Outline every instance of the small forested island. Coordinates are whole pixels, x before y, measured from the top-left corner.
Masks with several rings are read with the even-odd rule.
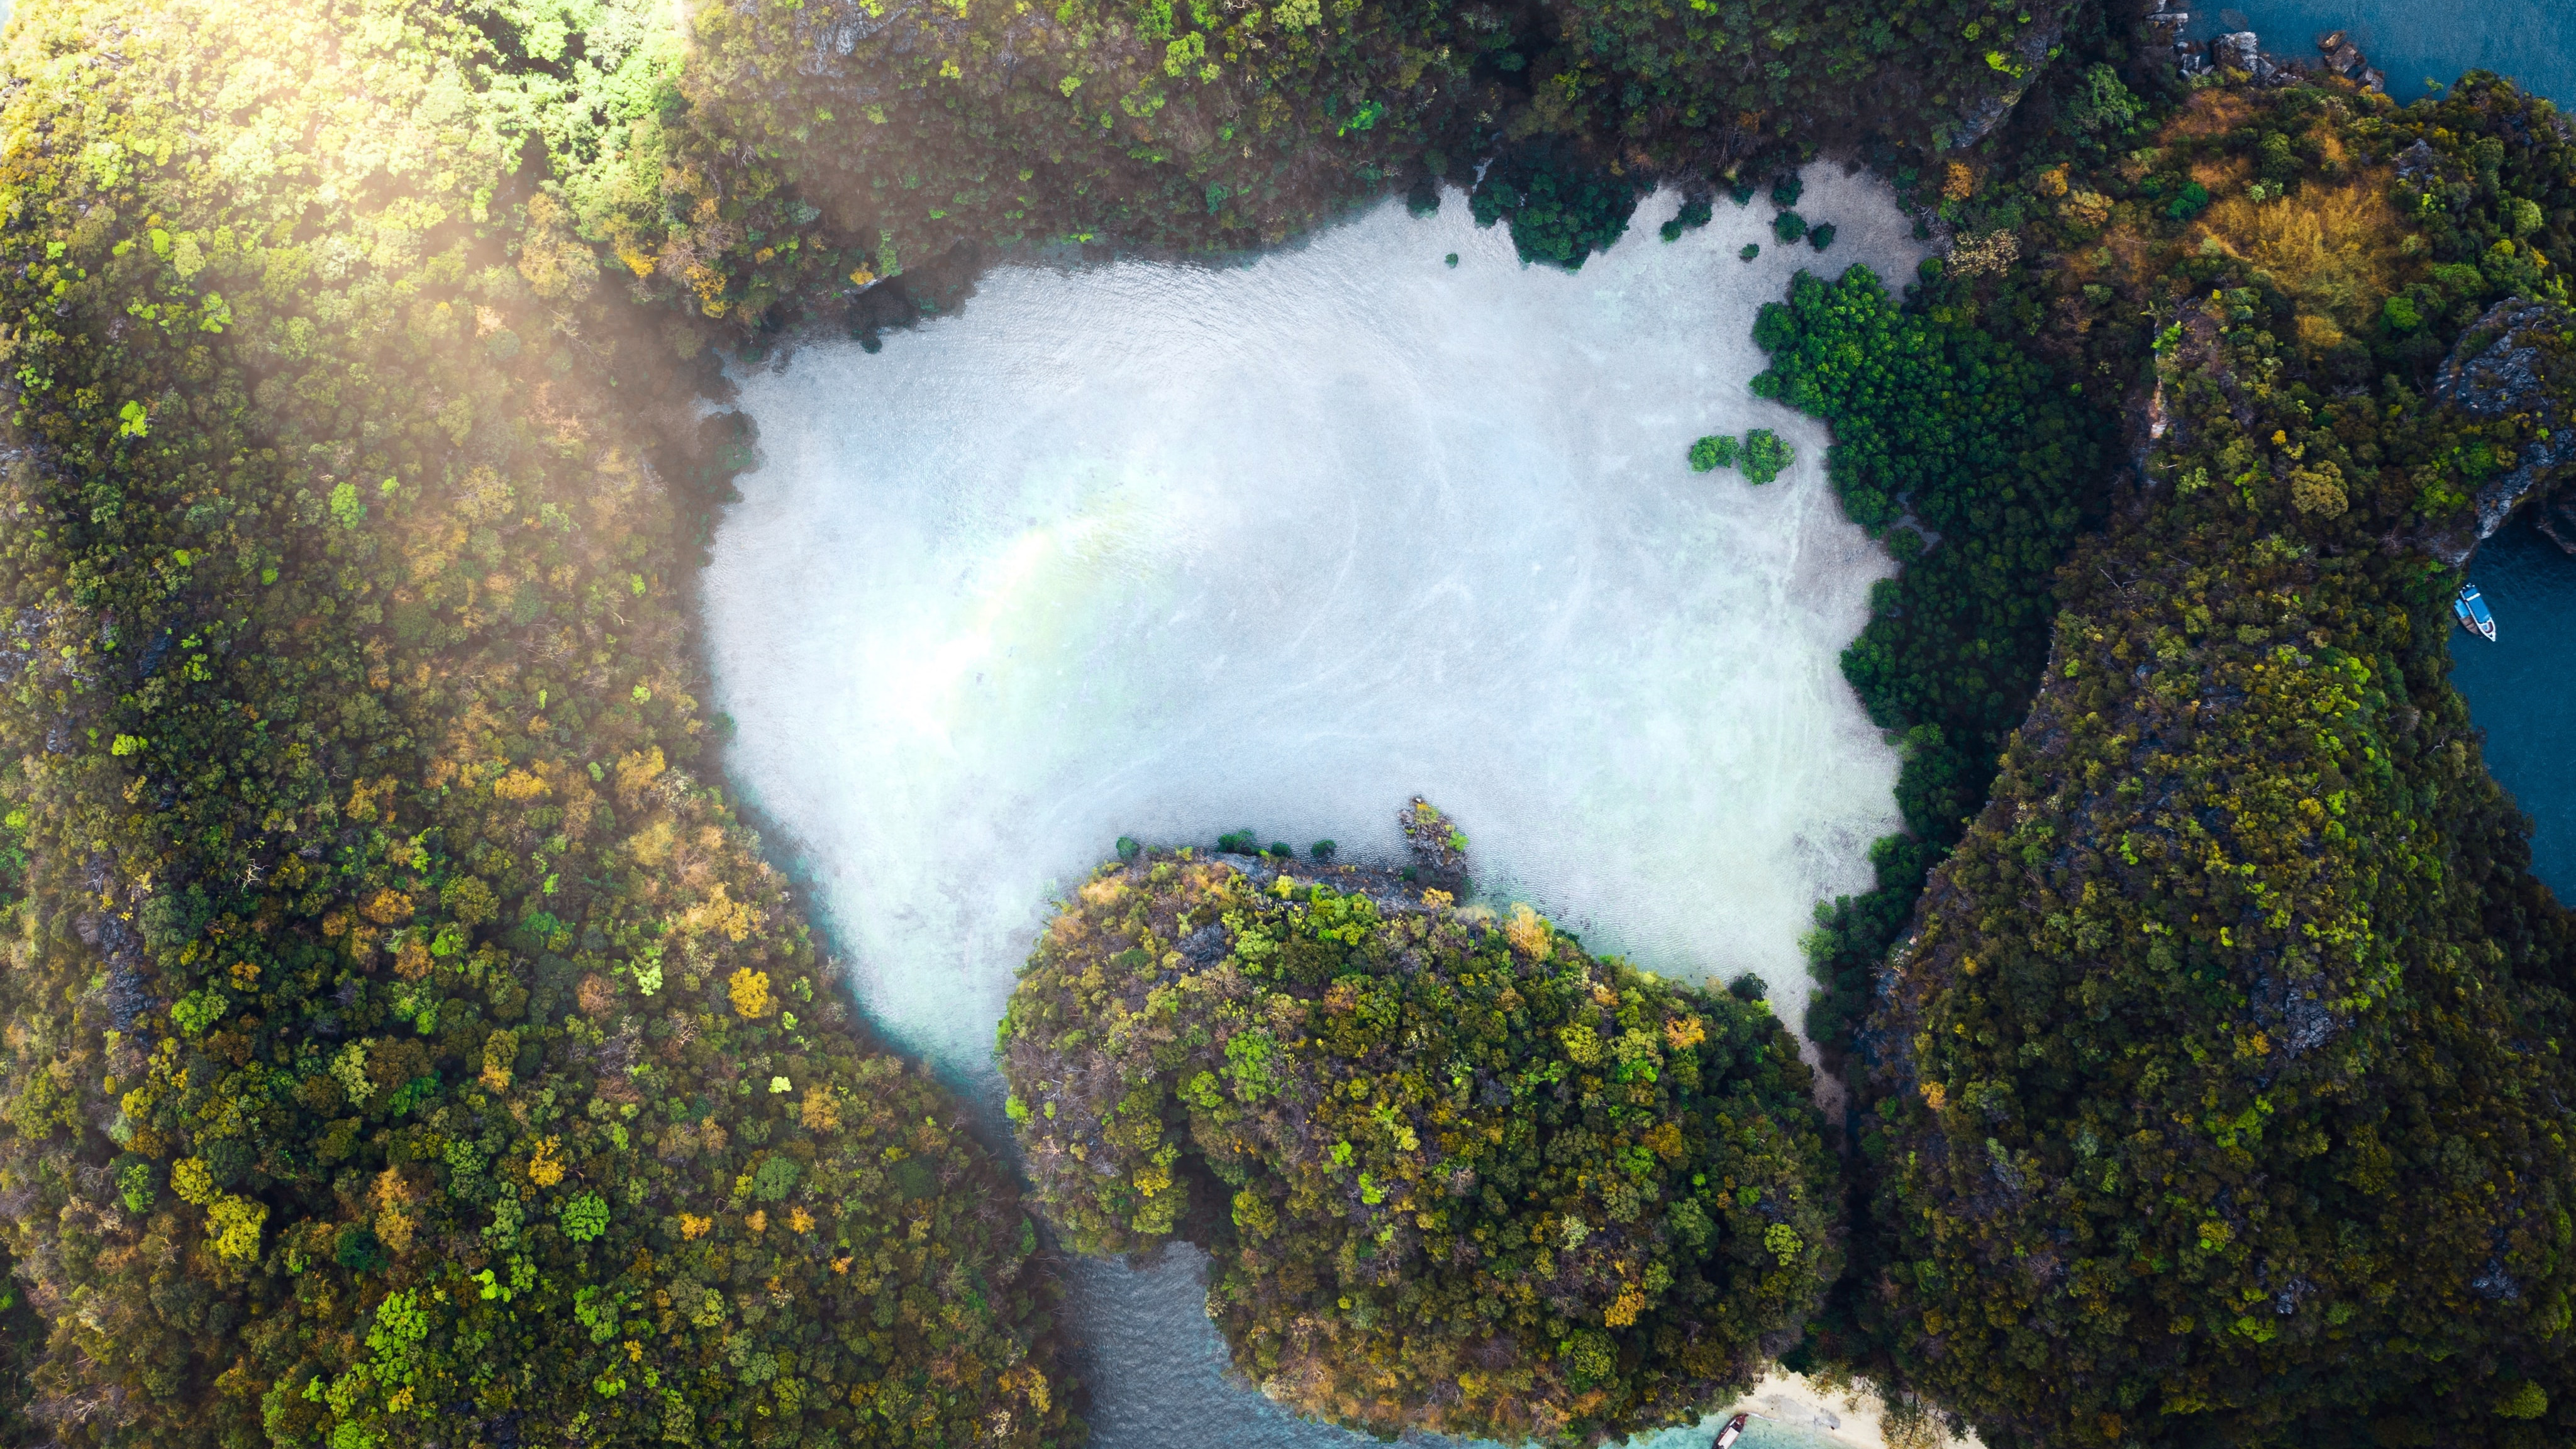
[[[2461,559],[2576,464],[2576,130],[2556,107],[2483,72],[2401,107],[2350,49],[2246,34],[2198,47],[2141,0],[1694,0],[883,3],[875,0],[67,0],[10,7],[0,67],[0,1442],[40,1446],[1076,1445],[1087,1437],[1061,1257],[1203,1247],[1215,1321],[1241,1374],[1315,1418],[1584,1446],[1710,1410],[1770,1362],[1874,1390],[1908,1432],[1973,1429],[1988,1446],[2559,1446],[2576,1440],[2576,1162],[2566,1132],[2576,921],[2529,872],[2528,823],[2489,775],[2445,649]],[[1755,394],[1824,421],[1841,508],[1895,560],[1842,671],[1905,762],[1872,890],[1818,904],[1804,1033],[1850,1109],[1820,1116],[1792,1038],[1756,1003],[1651,977],[1428,874],[1162,849],[1102,868],[1042,933],[1001,1040],[1014,1145],[860,1022],[841,967],[726,787],[689,600],[713,516],[754,451],[724,371],[948,310],[996,260],[1236,256],[1397,196],[1506,228],[1531,266],[1572,266],[1616,243],[1658,185],[1679,193],[1664,238],[1750,205],[1814,268],[1762,312]],[[1832,218],[1797,212],[1799,168],[1839,162],[1881,176],[1934,254],[1909,278],[1829,266]],[[1685,429],[1637,441],[1686,487],[1739,486],[1786,454]]]
[[[1429,867],[1394,871],[1257,856],[1150,850],[1104,865],[1062,901],[1023,973],[998,1040],[1034,1198],[1075,1252],[1140,1254],[1178,1237],[1211,1253],[1209,1307],[1238,1369],[1300,1412],[1383,1435],[1414,1429],[1503,1440],[1584,1443],[1697,1420],[1796,1340],[1839,1266],[1839,1175],[1795,1040],[1761,1003],[1672,983],[1587,951],[1524,904],[1501,917],[1420,880],[1454,879],[1447,820],[1419,801],[1406,812]]]

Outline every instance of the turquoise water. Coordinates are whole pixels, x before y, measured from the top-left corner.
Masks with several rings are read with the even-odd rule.
[[[2192,4],[2194,35],[2253,29],[2262,36],[2265,48],[2278,56],[2312,57],[2318,36],[2342,28],[2386,76],[2389,93],[2403,103],[2425,95],[2427,77],[2448,85],[2469,69],[2487,69],[2513,78],[2527,90],[2576,106],[2576,4],[2568,0],[2360,0],[2239,0],[2238,4],[2207,9]]]
[[[2470,703],[2473,721],[2486,731],[2485,752],[2490,770],[2534,819],[2534,871],[2563,901],[2576,902],[2576,751],[2569,750],[2570,720],[2576,720],[2576,669],[2569,668],[2570,647],[2576,647],[2576,562],[2528,524],[2517,520],[2480,548],[2468,573],[2486,599],[2498,625],[2495,643],[2452,630],[2453,681]]]

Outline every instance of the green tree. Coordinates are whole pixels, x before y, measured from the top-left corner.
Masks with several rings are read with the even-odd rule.
[[[1622,236],[1644,188],[1643,178],[1623,174],[1565,145],[1541,145],[1510,150],[1487,166],[1470,197],[1471,212],[1480,227],[1507,220],[1518,255],[1524,263],[1547,262],[1577,271],[1592,252],[1606,250]]]
[[[1689,451],[1688,461],[1694,471],[1705,472],[1721,467],[1731,467],[1737,463],[1741,444],[1733,435],[1712,435],[1695,440]]]
[[[1772,481],[1794,461],[1794,453],[1788,444],[1768,429],[1753,429],[1746,434],[1741,453],[1742,467],[1748,482],[1758,485]]]

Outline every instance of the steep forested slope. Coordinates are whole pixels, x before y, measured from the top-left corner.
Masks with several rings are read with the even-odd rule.
[[[1878,1097],[1864,1148],[1876,1174],[1880,1263],[1862,1293],[1910,1381],[1975,1421],[1990,1443],[2558,1443],[2576,1417],[2566,1379],[2574,1181],[2564,1125],[2570,920],[2528,875],[2524,824],[2484,771],[2462,703],[2445,682],[2449,574],[2422,550],[2458,526],[2472,494],[2520,460],[2555,456],[2548,425],[2569,403],[2566,292],[2547,257],[2576,233],[2576,150],[2547,106],[2475,78],[2442,104],[2403,112],[2337,87],[2204,94],[2132,165],[2190,177],[2158,211],[2094,211],[2099,253],[2060,272],[2069,311],[2149,308],[2161,330],[2139,434],[2144,477],[2124,519],[2067,566],[2046,677],[1981,816],[1933,882],[1916,936],[1898,951],[1866,1034]],[[2557,301],[2512,307],[2532,384],[2516,406],[2465,407],[2436,394],[2444,338],[2483,354],[2500,334],[2471,324],[2514,291]]]
[[[1588,952],[1523,906],[1503,920],[1379,872],[1180,852],[1107,865],[1064,900],[1022,976],[1000,1038],[1037,1199],[1081,1252],[1136,1252],[1182,1235],[1215,1256],[1209,1306],[1240,1370],[1298,1410],[1382,1434],[1413,1428],[1575,1445],[1697,1419],[1791,1339],[1838,1265],[1837,1179],[1794,1040],[1761,1006],[1677,986]]]
[[[1660,173],[1692,183],[1755,160],[1804,160],[1823,141],[1909,146],[1985,133],[2048,65],[2071,27],[2099,31],[2100,15],[2078,0],[2003,10],[1972,0],[1914,0],[1870,10],[1812,0],[1730,0],[1687,9],[1630,3],[1430,4],[1415,0],[1288,0],[1265,7],[1234,0],[1078,0],[1046,8],[999,0],[893,6],[817,3],[701,9],[687,45],[638,46],[611,75],[527,85],[578,99],[608,118],[564,177],[585,237],[613,249],[648,289],[750,330],[810,308],[828,310],[866,284],[965,244],[1086,242],[1213,250],[1277,242],[1360,200],[1443,176],[1463,184],[1498,147],[1546,171],[1633,194]],[[862,302],[854,314],[873,323],[896,315]]]
[[[0,263],[14,443],[5,465],[7,974],[0,1189],[10,1251],[46,1332],[33,1358],[35,1423],[66,1442],[227,1443],[555,1437],[1058,1440],[1074,1432],[1028,1226],[928,1082],[864,1046],[791,901],[714,788],[680,608],[701,515],[743,453],[725,421],[683,425],[707,344],[846,305],[861,326],[901,319],[933,289],[872,285],[962,243],[1104,239],[1202,248],[1278,238],[1375,189],[1462,169],[1498,144],[1621,182],[1685,153],[1711,165],[1865,130],[1889,75],[1923,105],[1987,125],[2060,28],[1927,3],[1875,18],[1806,3],[1723,7],[1666,36],[1645,12],[1365,4],[873,8],[353,1],[277,11],[206,0],[30,8],[13,18],[0,120]],[[1724,108],[1675,91],[1735,67]]]
[[[0,269],[15,436],[0,497],[10,844],[0,1202],[27,1299],[49,1322],[29,1413],[53,1442],[86,1443],[1062,1440],[1071,1432],[1028,1223],[939,1088],[858,1040],[837,983],[750,837],[703,778],[710,743],[680,613],[699,509],[723,476],[723,429],[690,430],[671,348],[633,323],[524,163],[538,145],[485,32],[436,6],[182,3],[44,6],[14,22],[0,122]]]

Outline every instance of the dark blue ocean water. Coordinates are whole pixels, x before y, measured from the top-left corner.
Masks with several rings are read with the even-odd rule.
[[[2517,520],[2480,548],[2468,571],[2495,615],[2499,638],[2494,644],[2452,629],[2453,682],[2468,700],[2475,723],[2485,731],[2485,753],[2490,770],[2534,819],[2534,871],[2564,902],[2576,902],[2576,748],[2576,667],[2571,667],[2571,651],[2576,651],[2576,562],[2528,524]]]
[[[2266,49],[2281,56],[2312,57],[2317,37],[2342,28],[2386,76],[2389,93],[2402,102],[2424,96],[2428,77],[2448,85],[2469,69],[2487,69],[2513,78],[2527,90],[2576,107],[2576,0],[2236,0],[2227,6],[2190,3],[2195,36],[2252,28],[2261,35]]]

